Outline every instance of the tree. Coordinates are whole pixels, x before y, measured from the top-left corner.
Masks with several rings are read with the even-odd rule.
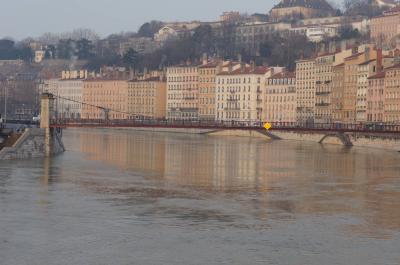
[[[339,35],[339,39],[345,40],[346,39],[352,39],[359,38],[361,35],[357,28],[356,30],[351,26],[353,25],[344,25],[340,27],[338,31]]]
[[[57,57],[61,59],[66,59],[68,60],[72,58],[75,54],[75,42],[71,39],[62,39],[64,40],[60,40],[57,45]]]
[[[81,60],[86,60],[92,58],[94,55],[93,51],[94,47],[91,41],[90,41],[86,39],[81,39],[77,41],[76,42],[76,51],[75,55]]]
[[[138,32],[138,36],[143,37],[153,37],[155,33],[157,33],[161,27],[162,27],[163,23],[159,21],[152,21],[144,24],[140,27]]]
[[[123,63],[132,69],[134,69],[136,65],[137,67],[139,57],[137,52],[134,49],[130,48],[123,56]]]
[[[31,48],[27,46],[23,46],[19,45],[19,47],[16,47],[14,41],[7,39],[4,39],[0,40],[0,59],[5,60],[10,60],[21,59],[26,61],[30,61],[33,57],[33,52]]]
[[[387,10],[389,8],[385,7],[380,7],[374,3],[376,2],[372,0],[344,0],[343,4],[344,8],[344,14],[347,16],[366,16],[370,18],[376,16],[381,15],[383,11]]]

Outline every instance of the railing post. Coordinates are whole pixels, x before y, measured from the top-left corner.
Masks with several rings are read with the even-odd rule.
[[[50,157],[52,152],[52,142],[51,138],[52,138],[50,126],[51,125],[50,123],[52,115],[53,109],[54,96],[52,94],[48,93],[43,93],[41,97],[41,103],[40,124],[40,128],[45,130],[45,155],[46,157]]]

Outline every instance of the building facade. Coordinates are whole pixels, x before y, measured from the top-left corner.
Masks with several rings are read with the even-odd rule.
[[[386,74],[385,76],[384,105],[384,122],[391,124],[400,124],[400,66],[398,63],[396,66],[390,67],[385,70]]]
[[[316,97],[315,99],[316,91],[316,83],[315,62],[315,58],[311,59],[296,61],[296,87],[297,109],[297,122],[302,125],[314,124],[315,113],[315,109]]]
[[[128,82],[128,105],[129,119],[165,119],[166,115],[166,80],[164,76],[157,76],[155,77],[148,77],[141,80],[133,80]]]
[[[82,107],[82,119],[92,119],[115,120],[121,120],[128,119],[129,115],[128,110],[128,82],[124,80],[90,79],[88,79],[83,82],[83,90],[82,97],[84,103]]]
[[[265,116],[263,120],[267,122],[275,122],[296,123],[296,111],[297,107],[296,92],[296,77],[295,73],[287,72],[283,72],[274,75],[267,79],[266,90],[264,105],[264,112]]]
[[[184,65],[180,66],[167,67],[167,119],[172,120],[197,120],[199,117],[199,103],[198,99],[199,95],[199,81],[199,69],[197,65]]]
[[[216,103],[215,99],[216,95],[215,91],[216,87],[216,76],[221,70],[221,66],[222,62],[208,62],[210,63],[205,63],[199,67],[199,84],[198,82],[199,90],[199,120],[205,120],[214,121],[216,114],[215,107]]]
[[[385,72],[380,72],[375,75],[368,78],[368,82],[367,105],[367,109],[366,113],[367,117],[367,123],[382,123],[384,120],[384,111],[385,89]]]
[[[396,7],[386,12],[381,16],[375,17],[372,18],[370,23],[371,37],[372,40],[379,44],[386,44],[392,41],[393,38],[397,36],[400,32],[400,7]]]
[[[220,122],[225,122],[249,124],[259,123],[262,122],[264,105],[266,80],[273,74],[282,71],[282,68],[269,68],[264,66],[258,67],[241,65],[237,70],[230,69],[222,72],[217,75],[216,86],[216,119]]]
[[[315,123],[331,123],[332,121],[331,93],[332,93],[333,68],[335,61],[335,54],[329,54],[320,56],[315,59],[315,92]]]

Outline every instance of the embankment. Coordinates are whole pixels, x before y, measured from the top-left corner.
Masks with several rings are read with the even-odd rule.
[[[45,130],[37,128],[28,128],[23,132],[17,140],[12,143],[12,145],[4,147],[0,150],[0,160],[28,159],[35,158],[41,158],[46,156],[46,151]],[[51,139],[51,154],[56,155],[66,151],[60,137],[57,132],[53,131]]]

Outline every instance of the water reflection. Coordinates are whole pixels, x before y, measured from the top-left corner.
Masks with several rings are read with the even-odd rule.
[[[152,198],[152,202],[160,198],[196,198],[196,191],[206,192],[209,197],[219,193],[245,206],[249,212],[260,220],[272,218],[287,218],[292,219],[304,214],[327,215],[349,214],[362,219],[367,223],[355,226],[349,225],[348,229],[366,234],[375,231],[381,233],[383,229],[400,230],[400,211],[396,211],[400,206],[400,181],[399,177],[400,167],[398,154],[366,149],[348,149],[337,146],[323,146],[312,144],[288,142],[267,142],[259,139],[239,138],[227,138],[134,132],[114,131],[74,131],[73,136],[74,142],[71,147],[88,154],[88,158],[94,161],[100,161],[107,165],[115,166],[126,172],[139,172],[149,180],[158,180],[159,186],[143,188],[144,184],[127,182],[128,176],[120,183],[113,178],[113,183],[91,179],[86,185],[100,192],[107,190],[119,193],[132,194],[140,193],[136,197]],[[184,191],[178,187],[191,189]]]

